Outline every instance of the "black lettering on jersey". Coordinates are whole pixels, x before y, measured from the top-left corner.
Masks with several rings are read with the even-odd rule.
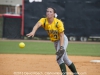
[[[58,34],[58,31],[56,30],[48,30],[46,31],[50,34],[54,34],[54,35]]]

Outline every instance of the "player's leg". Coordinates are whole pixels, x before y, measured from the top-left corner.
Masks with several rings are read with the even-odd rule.
[[[62,73],[62,75],[67,75],[66,72],[66,67],[64,62],[63,59],[64,54],[58,61],[57,59],[57,62],[59,66]],[[54,44],[56,49],[56,53],[59,49],[60,47],[60,45],[59,41],[58,41],[54,42]],[[56,60],[58,57],[57,55],[57,57]]]
[[[78,75],[75,67],[71,60],[69,59],[67,53],[65,51],[63,58],[64,62],[74,74],[74,75]],[[64,36],[64,49],[66,50],[68,44],[68,40],[66,36]]]
[[[70,59],[69,59],[67,55],[66,50],[68,44],[68,40],[66,36],[64,34],[64,46],[63,44],[65,51],[65,52],[61,58],[57,61],[60,67],[61,71],[63,70],[63,72],[66,72],[66,70],[65,63],[73,73],[77,73],[76,69],[74,65]],[[60,41],[58,41],[54,43],[56,50],[57,52],[59,50],[60,46]],[[75,74],[73,75],[77,75],[79,74]],[[58,56],[57,57],[58,59]],[[66,75],[66,74],[65,73],[65,75]]]
[[[68,53],[64,54],[64,62],[74,74],[74,75],[78,75],[75,67],[72,61],[68,58],[67,54]]]

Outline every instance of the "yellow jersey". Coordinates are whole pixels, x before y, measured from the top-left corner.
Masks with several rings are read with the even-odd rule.
[[[55,17],[53,21],[50,25],[48,22],[47,18],[42,18],[37,22],[40,22],[42,27],[46,30],[50,38],[50,40],[54,42],[55,41],[60,40],[60,33],[64,31],[64,27],[62,21],[56,18]]]

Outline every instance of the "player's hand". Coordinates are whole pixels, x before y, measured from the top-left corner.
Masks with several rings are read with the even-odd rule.
[[[31,32],[25,35],[28,37],[34,37],[34,33],[33,32]]]

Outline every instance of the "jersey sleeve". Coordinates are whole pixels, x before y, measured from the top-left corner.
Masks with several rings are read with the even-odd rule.
[[[65,30],[64,27],[63,22],[59,20],[58,25],[58,32],[60,33],[64,31]]]
[[[44,26],[44,24],[45,18],[41,18],[38,22],[40,22],[42,27]]]

